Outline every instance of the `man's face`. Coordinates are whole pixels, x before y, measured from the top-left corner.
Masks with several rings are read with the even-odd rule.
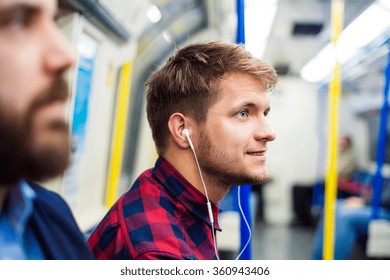
[[[229,74],[221,81],[219,93],[219,99],[210,107],[205,124],[201,125],[202,130],[199,135],[198,158],[202,168],[209,178],[213,178],[228,186],[243,184],[257,184],[262,182],[267,179],[267,173],[265,167],[267,142],[275,140],[275,135],[268,123],[266,117],[270,109],[269,98],[269,93],[255,80],[249,76],[240,74]]]
[[[33,180],[42,180],[58,175],[65,170],[69,155],[69,138],[67,126],[65,119],[65,107],[68,96],[68,89],[64,79],[64,71],[73,65],[73,57],[55,23],[54,19],[56,12],[56,0],[0,0],[0,171],[0,184],[9,184],[21,178]]]

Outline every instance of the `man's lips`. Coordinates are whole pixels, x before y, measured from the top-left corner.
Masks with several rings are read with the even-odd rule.
[[[56,101],[40,106],[37,110],[40,114],[44,114],[46,118],[53,119],[64,119],[65,117],[65,102],[60,101]]]
[[[255,156],[265,156],[266,150],[257,150],[259,151],[255,151],[247,152],[248,155]]]

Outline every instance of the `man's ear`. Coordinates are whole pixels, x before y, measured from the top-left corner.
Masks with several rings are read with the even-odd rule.
[[[186,138],[182,133],[185,128],[187,128],[186,123],[188,126],[188,118],[181,113],[176,113],[172,114],[168,121],[168,127],[172,138],[175,143],[181,148],[186,149],[190,147],[188,142]]]

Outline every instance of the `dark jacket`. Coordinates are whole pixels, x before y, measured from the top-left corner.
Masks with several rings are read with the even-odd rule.
[[[34,203],[34,208],[32,217],[29,222],[29,225],[32,229],[40,245],[44,254],[47,259],[68,260],[72,259],[76,260],[81,259],[93,259],[93,256],[86,244],[84,236],[77,225],[69,207],[63,199],[57,194],[44,188],[30,182],[30,184],[36,194],[36,199]]]

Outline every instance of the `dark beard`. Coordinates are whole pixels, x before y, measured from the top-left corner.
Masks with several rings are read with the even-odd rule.
[[[21,162],[24,157],[25,152],[23,148],[24,144],[23,137],[21,137],[21,132],[17,125],[8,120],[3,115],[3,108],[1,108],[0,113],[0,179],[0,185],[6,185],[10,184],[15,183],[20,176],[20,170],[22,170],[22,166]]]
[[[7,108],[5,104],[0,104],[0,185],[6,185],[14,183],[20,179],[35,181],[45,180],[59,175],[66,169],[69,159],[69,138],[67,125],[61,121],[51,123],[50,128],[63,134],[65,145],[60,147],[53,145],[45,145],[41,147],[37,147],[33,140],[33,122],[35,114],[39,109],[53,102],[66,100],[68,97],[68,88],[66,83],[62,76],[58,76],[53,82],[51,86],[40,94],[33,102],[23,116],[17,116],[12,110],[12,108]]]

